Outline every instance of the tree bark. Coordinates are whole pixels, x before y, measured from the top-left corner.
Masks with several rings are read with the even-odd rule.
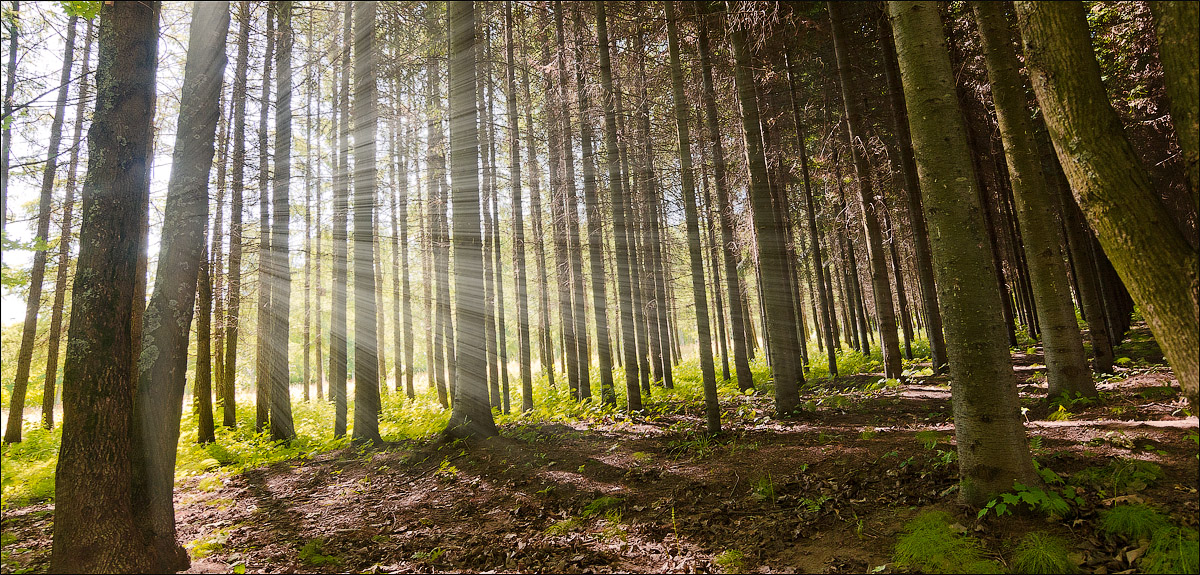
[[[1000,291],[992,273],[980,207],[975,190],[962,113],[955,96],[954,81],[937,6],[934,2],[888,2],[912,132],[912,139],[930,235],[939,306],[945,325],[950,362],[956,441],[958,448],[961,499],[978,507],[999,493],[1011,490],[1015,480],[1028,485],[1040,485],[1026,441],[1012,367],[999,310]]]
[[[330,325],[330,340],[329,393],[335,404],[334,437],[345,437],[347,426],[348,343],[347,323],[348,291],[348,255],[349,177],[348,166],[349,144],[349,90],[351,41],[352,35],[351,2],[343,2],[342,44],[336,129],[338,140],[338,156],[333,188],[333,222],[332,226],[333,256],[332,268],[333,282],[332,305]]]
[[[1019,2],[1017,12],[1034,91],[1045,116],[1050,135],[1076,199],[1117,272],[1144,315],[1192,406],[1197,406],[1197,389],[1200,378],[1200,295],[1200,260],[1163,206],[1108,99],[1096,96],[1106,94],[1091,44],[1082,3],[1043,4]]]
[[[245,105],[247,98],[247,80],[250,15],[249,0],[240,0],[238,10],[238,43],[233,88],[231,97],[233,105],[232,131],[233,149],[231,155],[230,245],[228,287],[228,314],[225,327],[225,353],[223,391],[223,424],[230,428],[236,427],[236,375],[241,293],[241,274],[243,226],[243,203],[245,155]]]
[[[1149,2],[1158,41],[1159,58],[1163,68],[1163,77],[1170,108],[1172,122],[1182,151],[1182,162],[1191,195],[1191,210],[1200,209],[1200,5],[1194,2],[1157,0]]]
[[[518,343],[518,359],[522,393],[522,411],[532,410],[532,382],[530,328],[525,248],[523,194],[521,179],[520,138],[517,109],[517,89],[515,77],[514,26],[511,2],[504,4],[506,65],[506,108],[509,131],[510,175],[514,221],[513,226],[514,231],[513,258],[517,297]],[[536,159],[532,152],[529,165],[531,178],[536,181]],[[531,144],[533,127],[531,121],[527,120],[526,130]],[[540,244],[541,238],[537,236],[536,241]]]
[[[0,144],[1,151],[0,155],[0,237],[3,236],[7,218],[8,182],[9,180],[11,140],[11,126],[13,122],[8,120],[13,114],[13,100],[17,68],[17,55],[20,32],[20,10],[18,0],[13,0],[11,4],[12,16],[9,23],[8,36],[8,55],[5,71],[5,84],[2,107],[4,119]]]
[[[134,309],[143,303],[136,300],[138,253],[144,249],[140,228],[147,213],[148,175],[152,143],[160,4],[155,1],[105,4],[100,8],[97,77],[97,105],[88,139],[90,161],[82,192],[80,247],[73,290],[63,388],[64,422],[55,479],[55,514],[49,571],[55,573],[139,572],[156,570],[156,562],[135,514],[133,484],[135,373],[133,327]]]

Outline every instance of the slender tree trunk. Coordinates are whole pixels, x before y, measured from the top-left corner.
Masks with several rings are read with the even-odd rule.
[[[100,8],[99,21],[96,112],[88,135],[89,165],[82,192],[80,246],[71,307],[63,386],[64,422],[55,479],[56,509],[49,571],[57,573],[144,572],[158,570],[152,548],[147,545],[134,507],[133,481],[134,402],[136,394],[133,329],[133,310],[143,305],[136,298],[138,253],[144,249],[140,229],[147,212],[148,174],[152,144],[160,3],[154,2],[107,3]]]
[[[52,207],[52,193],[57,172],[58,157],[71,72],[73,67],[75,37],[78,17],[72,15],[68,21],[62,68],[54,114],[50,128],[50,137],[46,161],[43,171],[36,232],[34,238],[35,246],[33,266],[30,275],[24,322],[11,398],[9,416],[4,436],[4,443],[16,443],[22,441],[22,427],[24,420],[24,408],[35,339],[46,265]]]
[[[70,267],[70,250],[79,155],[79,149],[82,144],[82,129],[91,81],[80,81],[77,96],[71,153],[69,158],[59,240],[58,265],[56,276],[51,321],[47,346],[47,365],[44,378],[44,388],[42,408],[42,427],[49,430],[53,428],[60,344],[68,275]],[[88,21],[81,66],[81,78],[90,78],[89,69],[93,30],[92,22]]]
[[[730,34],[736,62],[735,79],[742,112],[742,129],[750,175],[750,197],[762,274],[765,299],[763,303],[767,311],[765,320],[771,340],[770,351],[772,370],[774,375],[777,415],[782,417],[792,413],[799,405],[798,387],[803,383],[803,376],[796,362],[799,349],[795,328],[796,316],[786,276],[786,252],[782,230],[772,228],[770,215],[774,209],[767,175],[757,101],[751,64],[751,55],[746,43],[745,30],[737,29]]]
[[[1025,82],[1020,73],[1009,22],[1001,5],[973,2],[971,6],[979,29],[1014,197],[1022,234],[1025,253],[1042,335],[1050,399],[1065,394],[1071,399],[1079,394],[1090,397],[1097,394],[1087,363],[1070,293],[1064,258],[1060,252],[1062,241],[1056,216],[1059,200],[1051,194],[1038,155],[1038,147],[1026,102]]]
[[[530,210],[532,218],[531,233],[535,239],[534,244],[535,259],[538,264],[538,275],[537,279],[539,308],[538,317],[538,340],[542,370],[550,387],[555,385],[554,372],[553,347],[550,331],[550,309],[543,226],[539,174],[540,170],[537,158],[536,140],[533,136],[534,130],[528,66],[522,68],[522,85],[526,103],[525,121],[531,136],[527,140],[527,154],[530,176]],[[528,396],[523,396],[523,410],[533,409],[531,385]]]
[[[490,98],[486,78],[491,75],[486,63],[488,57],[487,48],[491,40],[484,29],[476,29],[476,37],[480,40],[475,44],[477,77],[476,96],[476,108],[480,114],[480,144],[481,208],[483,255],[484,313],[484,338],[485,346],[490,408],[500,410],[502,405],[500,385],[496,322],[496,278],[493,255],[496,247],[493,238],[494,219],[491,208],[491,197],[494,192],[491,158],[490,127],[492,119],[488,105]],[[485,4],[483,17],[476,22],[479,27],[487,17]]]
[[[1200,207],[1200,46],[1200,5],[1194,2],[1176,1],[1151,1],[1149,5],[1154,21],[1166,93],[1169,100],[1172,123],[1182,151],[1182,163],[1191,195],[1191,207],[1194,212]]]
[[[212,353],[211,349],[212,335],[212,306],[213,294],[210,269],[211,265],[207,257],[207,248],[202,255],[206,258],[199,269],[197,304],[198,309],[197,330],[197,353],[195,369],[195,379],[193,393],[193,406],[198,415],[197,432],[197,442],[202,444],[215,442],[215,433],[213,417],[212,390]]]
[[[240,0],[238,10],[238,44],[233,87],[231,99],[233,106],[232,130],[233,150],[231,156],[231,190],[230,243],[228,289],[228,316],[226,322],[224,375],[223,388],[223,424],[231,429],[236,426],[236,396],[237,348],[239,328],[241,293],[241,263],[242,259],[244,170],[246,157],[245,144],[245,104],[247,99],[247,81],[250,17],[249,0]]]
[[[501,407],[503,413],[508,414],[511,410],[510,383],[509,379],[503,281],[502,244],[500,228],[500,216],[497,177],[498,167],[496,156],[497,144],[496,140],[495,103],[495,86],[491,72],[491,67],[494,61],[491,36],[491,27],[488,25],[486,37],[487,41],[486,61],[487,104],[488,158],[490,167],[489,174],[489,192],[491,204],[490,211],[493,217],[492,236],[491,242],[494,249],[492,253],[493,260],[492,269],[495,276],[495,299],[498,360],[497,364],[501,383]]]
[[[458,345],[454,364],[458,386],[452,413],[445,430],[446,436],[464,438],[487,438],[498,434],[488,403],[486,383],[484,377],[486,360],[483,340],[483,296],[481,283],[477,280],[482,272],[482,239],[480,233],[480,208],[478,170],[479,146],[476,109],[475,50],[475,8],[473,2],[450,2],[447,17],[450,42],[450,139],[453,212],[454,216],[454,256]]]
[[[974,184],[961,108],[956,105],[954,81],[937,6],[934,2],[888,2],[912,131],[913,147],[924,198],[925,215],[929,223],[939,305],[945,325],[953,386],[952,395],[958,449],[961,499],[978,507],[999,493],[1011,490],[1014,481],[1036,486],[1040,483],[1029,451],[999,309],[1000,292],[991,272],[977,194],[962,190]]]
[[[355,405],[353,437],[356,442],[383,443],[378,430],[380,404],[375,276],[373,250],[374,222],[376,194],[376,151],[375,138],[378,114],[376,97],[377,57],[374,46],[376,2],[354,2],[354,77],[355,87],[354,110],[354,209],[353,220],[355,340],[354,349]]]
[[[278,4],[273,2],[267,4],[266,21],[266,51],[264,55],[258,138],[259,150],[259,244],[258,248],[259,268],[259,294],[257,308],[257,331],[255,397],[256,412],[255,429],[260,433],[269,426],[271,379],[271,339],[274,333],[273,319],[271,314],[274,309],[271,299],[274,284],[271,240],[270,199],[269,142],[268,128],[271,74],[276,41],[275,18]]]
[[[18,0],[12,0],[11,5],[11,16],[7,32],[8,40],[8,55],[5,71],[5,84],[2,107],[4,119],[0,144],[1,151],[0,156],[0,236],[3,236],[7,218],[8,180],[10,168],[11,130],[13,110],[17,62],[18,41],[20,34],[20,8]]]
[[[816,213],[813,198],[809,168],[805,125],[802,119],[790,51],[785,54],[793,117],[796,129],[797,145],[800,155],[809,242],[816,278],[819,307],[818,318],[824,340],[830,377],[837,377],[836,351],[838,347],[833,336],[833,321],[831,315],[831,303],[827,297],[825,271],[816,221]]]
[[[218,130],[217,169],[216,192],[217,198],[213,230],[210,240],[210,275],[213,286],[213,320],[211,328],[214,336],[210,348],[213,366],[212,383],[217,409],[224,403],[224,361],[225,353],[224,342],[226,309],[222,283],[224,260],[223,254],[224,228],[224,213],[228,180],[230,118],[225,109],[223,89]]]
[[[714,434],[721,431],[720,414],[712,352],[707,299],[703,269],[703,257],[701,248],[698,212],[690,146],[691,140],[688,123],[688,105],[684,91],[684,81],[680,57],[679,43],[673,2],[666,2],[668,40],[671,66],[672,89],[676,120],[684,204],[695,311],[697,322],[697,334],[706,410],[707,431]]]
[[[1057,153],[1077,200],[1112,263],[1145,316],[1192,406],[1196,407],[1200,364],[1196,351],[1200,346],[1200,260],[1159,200],[1108,99],[1095,97],[1105,93],[1098,64],[1090,43],[1083,4],[1041,5],[1019,2],[1017,12],[1032,83]],[[1121,205],[1127,209],[1111,210],[1111,205]]]
[[[846,41],[846,5],[831,1],[828,5],[831,20],[840,81],[847,118],[846,124],[852,155],[859,184],[858,189],[864,227],[874,303],[880,336],[885,378],[900,378],[902,369],[891,290],[888,279],[886,257],[882,245],[882,236],[876,211],[883,208],[875,200],[865,141],[861,101],[852,84],[850,55]]]
[[[708,23],[702,14],[701,21],[698,25],[700,62],[702,71],[702,90],[709,143],[713,158],[714,178],[721,231],[721,241],[724,263],[734,357],[735,374],[739,389],[743,391],[754,387],[748,359],[747,342],[739,273],[737,269],[737,255],[729,185],[715,96],[708,32]]]
[[[722,380],[728,382],[731,377],[729,363],[724,301],[721,291],[722,284],[719,270],[720,250],[716,242],[714,229],[718,224],[717,216],[713,207],[707,170],[707,147],[701,146],[702,153],[701,172],[701,187],[704,200],[709,261],[709,272],[712,279],[711,290],[716,303],[716,321],[718,346],[722,364]]]
[[[348,170],[349,138],[349,85],[350,69],[349,58],[352,34],[351,21],[351,2],[343,2],[342,48],[340,70],[340,83],[337,119],[335,129],[338,139],[338,155],[333,190],[333,220],[332,229],[333,251],[333,288],[330,327],[330,376],[329,393],[335,404],[334,437],[345,437],[347,424],[348,344],[347,340],[348,274],[348,237],[347,222],[349,213],[349,174]]]
[[[514,221],[513,257],[517,296],[518,356],[522,394],[522,411],[532,410],[532,392],[531,350],[524,226],[520,152],[520,136],[517,111],[517,90],[515,78],[515,66],[512,3],[504,3],[506,66],[506,108],[509,133],[510,175]],[[532,122],[528,119],[526,127],[530,146],[530,156],[529,166],[531,179],[536,180],[536,161],[532,146]],[[535,240],[540,244],[541,238],[536,236]]]

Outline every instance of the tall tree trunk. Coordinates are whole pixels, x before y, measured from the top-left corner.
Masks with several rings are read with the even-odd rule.
[[[903,89],[896,57],[894,40],[889,19],[885,18],[880,21],[880,34],[882,42],[885,78],[888,84],[888,97],[894,130],[898,144],[907,202],[906,208],[913,241],[913,254],[921,296],[924,322],[931,353],[931,366],[935,373],[943,373],[946,369],[948,362],[940,312],[937,303],[927,227],[922,205],[922,195],[915,162]]]
[[[530,191],[531,233],[535,239],[534,243],[535,259],[538,263],[538,339],[541,365],[549,386],[553,388],[555,383],[554,374],[553,346],[551,338],[550,309],[544,236],[542,220],[539,168],[533,124],[532,103],[530,92],[529,67],[522,67],[522,85],[526,103],[525,121],[531,136],[527,140],[527,154],[530,176]],[[528,397],[523,397],[523,410],[533,409],[531,385]]]
[[[902,370],[895,316],[879,222],[876,213],[877,209],[885,209],[875,199],[866,147],[862,103],[852,85],[850,54],[848,50],[846,26],[846,5],[831,1],[828,5],[832,27],[835,51],[838,63],[838,71],[846,114],[846,123],[852,155],[858,180],[859,197],[864,227],[875,311],[880,335],[884,373],[887,378],[899,378]]]
[[[604,241],[602,216],[600,211],[591,119],[592,113],[587,93],[587,70],[584,61],[584,44],[583,21],[581,8],[574,9],[573,19],[575,38],[576,90],[579,106],[579,129],[581,137],[584,195],[587,218],[587,229],[594,319],[597,331],[596,346],[598,351],[602,401],[607,405],[615,405],[616,399],[612,369],[612,348],[608,322],[608,311],[603,254]]]
[[[966,143],[966,131],[954,92],[954,81],[937,6],[934,2],[888,2],[910,120],[915,157],[924,197],[925,215],[930,225],[933,261],[937,278],[939,306],[945,325],[953,386],[952,394],[958,450],[961,497],[970,505],[981,506],[997,494],[1011,490],[1014,481],[1036,486],[1040,483],[1027,445],[1012,368],[999,311],[1000,292],[990,268],[979,205],[973,190],[972,166]]]
[[[490,71],[494,58],[491,36],[491,26],[487,30],[487,58],[486,79],[488,97],[487,104],[488,155],[490,168],[489,175],[489,192],[491,204],[490,211],[493,217],[492,237],[491,242],[494,249],[492,253],[493,261],[492,267],[495,278],[495,299],[498,359],[498,369],[501,381],[501,405],[503,413],[508,414],[511,410],[510,385],[508,368],[507,343],[504,300],[502,250],[499,203],[497,178],[498,166],[496,155],[497,150],[495,112],[495,85]]]
[[[183,570],[189,566],[188,555],[176,539],[173,493],[175,465],[187,371],[189,339],[194,312],[199,269],[205,265],[209,208],[208,184],[215,150],[214,139],[220,112],[219,104],[226,61],[225,46],[229,22],[229,7],[227,1],[197,5],[190,34],[177,130],[178,142],[173,155],[154,290],[145,311],[137,392],[134,406],[132,503],[136,520],[152,552],[153,570],[163,572]]]
[[[716,303],[716,324],[717,332],[716,336],[722,363],[722,380],[728,382],[731,377],[729,366],[728,347],[724,303],[721,291],[720,257],[714,229],[718,224],[717,216],[713,207],[707,168],[707,147],[701,146],[702,153],[701,172],[701,185],[705,211],[707,240],[709,257],[709,272],[712,279],[711,290]]]
[[[401,308],[404,337],[403,358],[406,395],[411,399],[415,397],[414,378],[414,351],[411,278],[409,270],[410,260],[409,251],[408,176],[408,162],[417,158],[412,154],[417,138],[416,127],[412,126],[410,139],[401,138],[401,154],[399,218],[400,232],[399,238],[401,263]]]
[[[489,405],[496,410],[501,409],[502,403],[500,384],[496,323],[496,275],[493,270],[494,264],[493,254],[496,248],[493,238],[493,221],[491,196],[494,192],[490,136],[492,119],[488,104],[491,98],[486,80],[490,75],[490,69],[487,64],[490,35],[484,29],[477,29],[476,58],[477,79],[476,94],[476,108],[480,115],[480,140],[481,212],[483,255],[484,313],[484,336],[487,370],[486,374],[489,392]],[[480,27],[487,17],[485,3],[483,16],[475,23]]]
[[[445,431],[448,437],[487,438],[498,434],[488,403],[485,373],[482,284],[478,280],[482,271],[482,239],[480,233],[480,208],[478,170],[479,146],[477,125],[475,63],[475,8],[473,2],[452,2],[448,4],[447,17],[450,42],[450,140],[453,212],[454,216],[454,257],[456,296],[457,344],[454,366],[458,385],[452,412]]]
[[[43,169],[36,233],[34,239],[35,246],[20,347],[17,362],[17,368],[13,384],[9,415],[4,437],[4,443],[16,443],[22,441],[22,430],[25,402],[35,339],[46,265],[52,207],[52,193],[57,172],[58,155],[74,56],[74,46],[78,18],[72,15],[68,20],[63,62],[54,114],[50,128],[50,136],[46,162]]]
[[[684,91],[684,81],[680,57],[679,43],[673,2],[666,2],[668,40],[671,68],[672,90],[676,119],[684,205],[695,310],[697,321],[697,334],[706,410],[707,431],[714,434],[720,432],[721,426],[709,322],[708,307],[703,268],[703,256],[701,248],[698,212],[690,146],[690,135],[688,123],[688,105]]]
[[[291,135],[292,113],[291,108],[292,76],[291,59],[293,40],[291,0],[277,3],[278,33],[278,48],[275,54],[276,73],[275,168],[272,180],[273,198],[270,269],[272,274],[270,301],[271,306],[270,371],[270,424],[272,438],[277,441],[291,440],[295,436],[290,397],[290,375],[288,350],[290,325],[291,273],[289,241],[291,158]]]
[[[1091,46],[1083,4],[1075,2],[1049,5],[1019,2],[1017,12],[1032,83],[1056,149],[1076,199],[1112,263],[1138,305],[1177,376],[1183,391],[1195,408],[1200,374],[1200,293],[1200,260],[1163,206],[1107,98],[1096,96],[1105,94],[1098,64]]]
[[[1191,210],[1200,209],[1200,5],[1193,2],[1157,0],[1149,3],[1158,41],[1159,57],[1163,70],[1164,82],[1170,105],[1171,118],[1182,152],[1182,162],[1191,195]]]
[[[213,366],[212,385],[218,407],[224,402],[224,331],[226,310],[222,283],[224,260],[223,254],[224,228],[224,213],[228,180],[230,118],[226,111],[223,89],[221,98],[216,157],[217,168],[215,217],[210,242],[210,275],[213,287],[213,320],[212,324],[213,340],[210,346]]]
[[[270,413],[271,369],[272,355],[271,346],[274,333],[272,294],[275,281],[274,270],[270,213],[269,137],[268,128],[271,76],[276,37],[275,16],[279,4],[272,2],[266,5],[266,50],[264,55],[258,138],[259,150],[259,244],[258,248],[259,268],[259,294],[257,306],[257,335],[255,380],[256,432],[260,433],[268,428]]]
[[[138,253],[144,249],[140,229],[146,214],[154,111],[160,3],[155,1],[105,4],[100,7],[99,21],[96,112],[88,135],[89,165],[82,192],[80,246],[71,307],[63,386],[64,422],[55,479],[56,509],[49,571],[60,573],[143,572],[159,570],[152,549],[147,546],[134,503],[132,462],[135,421],[134,349],[141,344],[132,340],[134,309],[144,304],[136,299]]]
[[[206,258],[199,268],[197,303],[197,352],[195,368],[195,379],[193,391],[193,411],[197,411],[197,442],[202,444],[215,442],[212,400],[212,353],[211,349],[212,337],[212,307],[213,293],[210,269],[212,263],[207,259],[207,245],[202,255]]]
[[[1062,241],[1056,216],[1058,202],[1049,189],[1038,155],[1038,147],[1026,102],[1025,82],[1020,73],[1009,22],[1001,5],[973,1],[971,6],[979,29],[1014,197],[1040,325],[1047,368],[1048,398],[1057,398],[1065,393],[1069,399],[1081,394],[1092,398],[1097,393],[1087,363],[1070,293],[1064,258],[1060,252]]]
[[[512,3],[504,3],[506,66],[506,108],[509,131],[510,181],[512,186],[513,224],[514,231],[513,256],[517,295],[518,357],[522,394],[522,411],[532,410],[532,392],[531,350],[524,226],[520,152],[520,135],[517,111],[517,90],[515,78],[515,67]],[[536,180],[536,159],[532,152],[533,128],[530,120],[526,126],[531,152],[529,166],[531,179]],[[536,236],[535,240],[540,244],[541,238]]]
[[[42,410],[42,426],[48,430],[53,428],[60,343],[68,275],[70,267],[70,249],[79,155],[79,149],[82,144],[82,129],[91,81],[79,81],[73,133],[73,143],[69,159],[58,248],[59,248],[51,321],[47,346],[47,366],[45,371]],[[85,38],[81,70],[81,78],[89,78],[93,25],[89,19]]]
[[[348,237],[347,222],[349,213],[349,175],[348,171],[349,137],[349,85],[350,69],[349,58],[352,39],[351,16],[351,2],[343,2],[342,46],[340,70],[340,83],[336,126],[338,154],[333,189],[333,222],[332,226],[333,256],[332,268],[333,282],[332,306],[330,325],[330,339],[329,394],[335,403],[335,418],[334,437],[345,437],[347,424],[348,344],[347,340],[348,274]]]
[[[743,29],[735,29],[730,33],[735,61],[735,80],[742,113],[742,129],[750,178],[750,197],[765,298],[764,302],[772,368],[775,384],[777,415],[782,417],[792,413],[799,407],[799,387],[803,382],[803,375],[797,362],[799,347],[795,330],[796,314],[786,276],[787,270],[783,230],[772,228],[770,215],[774,209],[765,161],[757,98],[751,66],[751,56]]]
[[[597,34],[599,49],[599,70],[602,89],[602,105],[604,112],[604,138],[610,202],[612,211],[617,281],[617,296],[623,344],[623,364],[626,376],[627,408],[629,412],[641,411],[642,405],[639,383],[639,372],[635,346],[635,332],[632,293],[632,279],[625,214],[627,196],[624,189],[624,178],[620,166],[620,155],[617,142],[617,125],[614,107],[614,91],[606,13],[604,2],[595,1]]]
[[[702,96],[704,103],[708,139],[713,158],[714,178],[721,231],[721,243],[724,263],[734,357],[735,374],[739,389],[743,391],[753,388],[753,380],[749,364],[740,280],[737,265],[738,258],[734,236],[734,225],[727,172],[715,96],[708,32],[707,19],[702,15],[698,28],[699,48],[702,77]],[[705,3],[700,3],[702,14],[706,13]]]
[[[800,155],[809,242],[816,278],[819,307],[819,317],[815,318],[820,325],[827,357],[828,370],[831,377],[837,377],[836,351],[838,347],[833,335],[833,321],[831,315],[831,304],[827,296],[825,270],[816,222],[816,214],[812,191],[808,159],[806,130],[801,114],[796,82],[791,59],[791,51],[786,51],[785,60],[789,83],[789,90],[796,132],[798,150]]]
[[[240,0],[238,10],[238,44],[233,87],[231,99],[233,105],[232,132],[233,148],[231,156],[230,246],[228,286],[228,315],[225,326],[225,357],[222,387],[224,400],[222,405],[223,425],[232,428],[236,426],[236,375],[241,293],[241,263],[242,259],[244,170],[246,154],[245,147],[245,112],[247,96],[247,79],[250,19],[249,0]]]
[[[17,68],[17,52],[20,33],[20,8],[18,0],[12,0],[11,5],[11,16],[9,20],[8,39],[8,55],[5,71],[5,84],[2,107],[3,113],[3,126],[2,131],[0,159],[0,236],[3,236],[7,218],[8,180],[9,182],[11,139],[11,126],[13,122],[9,119],[13,114],[13,101]]]
[[[375,276],[373,251],[374,215],[376,196],[376,150],[375,139],[378,115],[376,87],[377,54],[374,47],[376,2],[354,2],[354,141],[354,157],[353,232],[355,336],[354,352],[355,404],[353,439],[357,442],[383,443],[378,431],[380,404]]]

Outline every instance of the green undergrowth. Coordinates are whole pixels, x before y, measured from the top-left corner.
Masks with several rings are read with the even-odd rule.
[[[1066,574],[1075,573],[1079,570],[1069,556],[1070,550],[1069,544],[1062,538],[1041,532],[1032,532],[1025,535],[1019,542],[1014,551],[1011,570],[1015,573],[1042,574]]]
[[[894,560],[898,567],[929,573],[968,573],[972,574],[1003,573],[1003,568],[995,561],[987,558],[982,542],[978,539],[964,533],[965,529],[953,524],[953,518],[945,512],[931,511],[920,514],[905,525],[894,549]]]
[[[1141,570],[1148,573],[1196,573],[1200,565],[1200,537],[1195,529],[1174,525],[1170,518],[1152,507],[1142,504],[1123,504],[1101,512],[1098,530],[1109,539],[1124,543],[1141,545],[1147,549],[1139,561]]]

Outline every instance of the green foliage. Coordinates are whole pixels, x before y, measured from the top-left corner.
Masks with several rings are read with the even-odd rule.
[[[951,527],[952,518],[944,512],[933,511],[923,513],[907,523],[895,547],[893,559],[898,567],[929,573],[1002,573],[1003,569],[998,563],[985,557],[982,543],[977,539],[959,532]]]
[[[600,538],[605,541],[610,541],[619,540],[624,541],[628,539],[628,534],[623,524],[621,512],[617,509],[608,509],[605,513],[604,525],[600,533]]]
[[[755,499],[768,501],[773,504],[776,500],[776,491],[772,476],[770,473],[753,481],[751,487],[751,494]]]
[[[1095,399],[1083,395],[1082,393],[1076,392],[1075,396],[1071,397],[1068,393],[1064,392],[1057,397],[1052,399],[1049,404],[1052,408],[1056,406],[1061,410],[1073,408],[1077,405],[1087,407],[1096,403]]]
[[[929,430],[924,430],[915,434],[915,438],[923,445],[925,449],[931,450],[935,448],[938,444],[944,440],[944,436],[937,431]]]
[[[1040,532],[1030,532],[1023,537],[1015,549],[1012,564],[1013,571],[1017,573],[1040,574],[1064,574],[1077,572],[1077,568],[1074,562],[1069,558],[1070,548],[1067,542],[1060,538],[1052,535]]]
[[[1002,494],[988,502],[977,514],[977,518],[982,518],[991,510],[998,516],[1012,514],[1012,509],[1022,505],[1029,510],[1054,518],[1066,517],[1072,510],[1070,502],[1080,503],[1081,499],[1076,492],[1074,487],[1069,486],[1065,488],[1062,495],[1052,489],[1032,488],[1014,480],[1014,491]]]
[[[0,492],[2,496],[0,509],[5,509],[51,500],[54,494],[55,471],[57,462],[59,444],[61,440],[61,427],[51,432],[39,427],[27,427],[23,433],[23,442],[11,444],[4,443],[0,449],[0,457],[3,463],[0,467]]]
[[[1047,417],[1048,420],[1053,421],[1069,421],[1074,414],[1068,411],[1060,404],[1055,412],[1050,413]]]
[[[97,16],[102,6],[103,2],[98,0],[84,1],[66,1],[60,0],[58,3],[68,15],[75,16],[90,20]]]
[[[311,566],[340,566],[342,563],[342,559],[335,555],[328,555],[324,553],[324,541],[320,539],[310,539],[301,547],[298,553],[298,558],[301,563]]]
[[[185,545],[189,555],[193,559],[201,559],[223,550],[228,540],[232,527],[222,529],[218,529]]]
[[[1133,542],[1143,538],[1150,538],[1158,530],[1170,527],[1169,518],[1152,508],[1143,504],[1123,504],[1101,512],[1099,530],[1110,537],[1121,537]]]
[[[877,351],[869,357],[856,350],[839,349],[836,353],[836,362],[839,376],[846,376],[878,372],[882,364],[882,360]],[[809,369],[808,378],[829,378],[828,360],[826,354],[815,354],[808,365]]]
[[[1155,532],[1148,549],[1141,563],[1142,570],[1147,573],[1190,574],[1196,573],[1200,566],[1200,544],[1196,530],[1187,528],[1169,527]]]
[[[741,573],[747,571],[746,567],[745,555],[740,551],[736,549],[727,549],[718,554],[714,558],[714,563],[723,573]]]
[[[545,530],[545,534],[553,536],[563,536],[578,529],[581,525],[581,521],[575,517],[569,517],[569,518],[555,522]]]
[[[1109,493],[1117,496],[1141,491],[1152,485],[1164,476],[1160,466],[1152,462],[1135,459],[1117,459],[1102,467],[1090,467],[1080,471],[1070,478],[1070,484],[1082,487],[1090,487],[1102,495]]]
[[[587,518],[615,508],[621,505],[622,501],[620,498],[606,496],[602,496],[588,503],[583,509],[581,514],[583,518]]]

